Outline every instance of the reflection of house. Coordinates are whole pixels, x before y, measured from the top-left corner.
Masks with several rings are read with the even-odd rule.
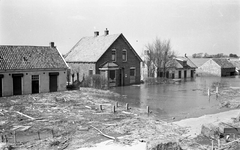
[[[177,57],[167,62],[165,66],[166,66],[165,70],[167,79],[168,78],[176,79],[187,78],[193,78],[195,75],[195,69],[197,68],[196,66],[189,58],[185,57]],[[164,68],[162,67],[158,73],[159,78],[160,77],[163,77]]]
[[[66,73],[68,67],[61,55],[52,42],[51,41],[50,46],[0,46],[0,96],[5,96],[26,94],[47,92],[51,92],[65,90],[66,86],[66,79],[67,71]]]
[[[198,68],[199,72],[213,75],[220,76],[230,76],[235,74],[235,67],[229,60],[225,58],[221,58],[217,59],[218,58],[212,58],[214,59],[210,59],[201,66]]]
[[[73,74],[77,74],[78,78],[82,79],[84,75],[100,74],[107,77],[110,86],[116,86],[127,85],[136,83],[140,83],[140,65],[141,59],[126,39],[123,34],[119,34],[109,35],[109,31],[106,29],[103,36],[102,34],[100,37],[99,32],[94,32],[94,36],[90,37],[84,37],[66,54],[65,58],[67,62],[71,68]]]

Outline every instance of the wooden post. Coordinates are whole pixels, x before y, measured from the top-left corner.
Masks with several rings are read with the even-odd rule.
[[[16,132],[15,130],[14,132],[14,143],[16,144],[17,143]]]
[[[218,86],[216,86],[216,94],[218,94]]]
[[[52,128],[51,132],[52,130],[52,135],[54,139],[54,130]]]
[[[147,106],[147,113],[148,115],[150,111],[149,110],[149,106]]]
[[[116,112],[115,107],[115,105],[113,105],[112,108],[112,112],[115,113]]]
[[[102,111],[102,105],[100,103],[99,108],[99,110]]]
[[[210,98],[210,89],[208,87],[208,95]]]
[[[212,143],[212,145],[211,150],[214,150],[213,139],[211,143]]]
[[[219,150],[221,145],[220,144],[220,139],[218,139],[218,148]]]
[[[118,106],[118,102],[115,102],[115,106],[117,109]]]
[[[7,135],[5,135],[5,141],[7,144],[8,140]]]
[[[4,137],[5,136],[1,135],[1,141],[4,142]]]
[[[129,105],[130,104],[126,103],[126,110],[129,110]]]
[[[41,140],[40,135],[40,131],[37,132],[38,136],[38,139]]]

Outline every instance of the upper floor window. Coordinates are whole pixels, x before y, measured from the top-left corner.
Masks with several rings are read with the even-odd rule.
[[[116,50],[114,48],[112,51],[112,61],[116,61]]]
[[[122,52],[122,59],[125,63],[127,60],[127,51],[124,49]]]

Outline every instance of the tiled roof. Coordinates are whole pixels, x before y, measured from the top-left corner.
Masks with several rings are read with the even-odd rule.
[[[48,46],[14,46],[0,45],[0,70],[27,69],[58,69],[67,68],[67,66],[63,58],[56,48],[52,48]]]
[[[181,69],[186,68],[197,68],[197,67],[189,58],[183,57],[178,57],[174,59],[169,61],[169,62],[166,63],[166,67]],[[184,61],[188,62],[186,64],[186,66],[182,66],[184,65],[180,62],[183,62]]]
[[[212,60],[216,62],[220,67],[221,65],[221,68],[234,68],[235,67],[228,59],[224,58],[213,58]]]
[[[115,34],[111,35],[103,35],[95,37],[84,37],[71,49],[69,53],[66,54],[65,59],[68,62],[97,62],[98,60],[104,53],[113,43],[121,34]]]

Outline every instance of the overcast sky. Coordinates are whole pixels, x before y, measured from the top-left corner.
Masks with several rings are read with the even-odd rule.
[[[240,0],[0,0],[0,45],[35,45],[40,46],[49,45],[49,42],[53,41],[61,53],[66,54],[83,36],[93,36],[93,31],[100,31],[101,35],[107,27],[109,30],[110,34],[122,33],[127,39],[136,51],[140,54],[144,50],[147,43],[150,43],[157,37],[163,40],[170,39],[171,41],[172,49],[180,55],[191,55],[194,53],[205,52],[209,54],[222,53],[226,54],[233,53],[240,55]]]

